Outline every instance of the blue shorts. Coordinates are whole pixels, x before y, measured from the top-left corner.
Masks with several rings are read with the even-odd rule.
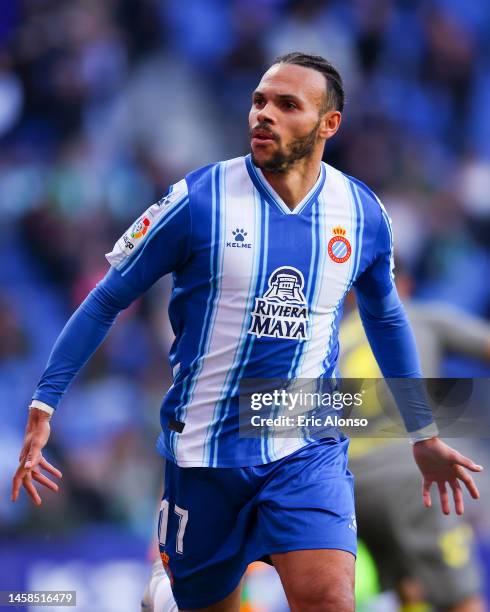
[[[340,549],[356,554],[356,526],[352,475],[347,468],[348,439],[338,441],[331,439],[318,440],[279,460],[263,465],[241,468],[182,468],[167,460],[165,472],[165,489],[159,523],[160,554],[172,584],[173,593],[179,608],[190,609],[201,608],[220,601],[236,588],[249,563],[275,553],[307,549]]]

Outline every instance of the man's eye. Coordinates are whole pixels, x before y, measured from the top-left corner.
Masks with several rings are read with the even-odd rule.
[[[263,103],[263,99],[261,98],[255,98],[254,101],[254,105],[262,105]]]
[[[287,109],[296,109],[297,107],[295,103],[291,102],[285,102],[284,104]]]

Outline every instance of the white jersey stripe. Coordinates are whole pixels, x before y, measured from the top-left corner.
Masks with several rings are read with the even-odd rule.
[[[222,164],[217,164],[212,171],[212,189],[211,206],[212,210],[211,233],[210,268],[212,284],[207,303],[206,310],[199,346],[196,364],[192,364],[196,369],[194,375],[183,388],[180,411],[178,411],[179,421],[185,422],[188,408],[192,401],[196,385],[204,365],[204,360],[209,350],[210,340],[216,320],[216,315],[220,294],[220,281],[221,277],[219,266],[221,259],[219,251],[224,248],[224,243],[218,232],[217,216],[222,214],[216,188],[216,183],[222,170]],[[174,452],[176,457],[180,457],[181,451],[177,448],[180,442],[186,439],[178,436],[174,431]]]
[[[261,244],[260,223],[260,208],[255,198],[255,192],[253,185],[249,185],[252,192],[245,196],[250,198],[249,204],[245,210],[238,205],[232,208],[230,216],[229,230],[228,234],[232,233],[237,226],[246,227],[247,234],[246,238],[254,248],[247,250],[247,256],[243,257],[242,249],[233,249],[229,252],[227,264],[223,268],[224,274],[228,269],[230,276],[243,273],[248,275],[249,283],[246,306],[241,313],[235,312],[237,326],[241,315],[241,324],[240,331],[237,337],[241,340],[237,344],[232,363],[227,363],[227,371],[216,404],[214,414],[206,435],[206,460],[214,465],[218,450],[217,440],[220,434],[229,397],[229,387],[234,373],[240,364],[242,355],[242,346],[245,338],[248,321],[248,313],[252,304],[260,250],[257,246]],[[224,184],[225,191],[223,197],[227,198],[228,193],[240,193],[243,189],[232,179]],[[229,300],[233,300],[236,295],[231,287],[230,291]]]
[[[346,197],[348,201],[350,213],[350,220],[349,218],[352,254],[347,263],[349,264],[346,270],[342,292],[344,296],[349,290],[354,278],[355,261],[360,250],[358,238],[358,233],[360,228],[356,205],[353,199],[353,195],[346,177],[341,172],[338,179],[343,181]],[[329,335],[329,340],[327,349],[323,363],[323,374],[332,364],[331,360],[332,352],[332,343],[336,336],[337,331],[334,326],[335,326],[340,309],[343,305],[343,298],[340,298],[337,302],[333,313]]]
[[[352,255],[346,263],[339,264],[333,261],[328,254],[328,243],[333,235],[333,228],[340,227],[345,229],[348,240],[352,243],[355,239],[352,230],[352,221],[353,212],[347,189],[341,173],[327,164],[325,186],[322,193],[322,218],[320,235],[322,240],[321,248],[322,252],[321,270],[315,307],[312,311],[310,323],[311,338],[303,358],[301,367],[297,373],[298,378],[315,378],[323,374],[324,368],[324,362],[332,335],[335,318],[338,308],[343,298],[346,285],[349,281],[351,273]]]
[[[256,243],[254,221],[253,186],[245,172],[237,172],[236,164],[244,165],[243,159],[227,161],[220,180],[220,187],[216,197],[220,199],[220,232],[219,241],[221,246],[219,275],[220,279],[220,292],[214,308],[214,318],[201,368],[194,387],[191,405],[185,416],[185,431],[179,442],[177,455],[179,464],[204,463],[209,455],[209,446],[213,439],[209,431],[209,424],[214,422],[218,414],[222,397],[222,392],[230,366],[230,352],[234,353],[237,339],[241,332],[247,312],[243,305],[249,298],[248,291],[243,289],[243,278],[247,279],[247,288],[254,276],[253,261],[255,249],[226,247],[226,243],[233,240],[233,231],[243,228],[247,233],[246,239],[252,244]],[[233,193],[233,202],[228,200]]]

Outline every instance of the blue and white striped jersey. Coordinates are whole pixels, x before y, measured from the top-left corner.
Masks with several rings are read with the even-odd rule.
[[[334,375],[339,352],[338,331],[344,298],[353,285],[372,298],[386,296],[393,289],[391,228],[387,214],[375,195],[365,185],[322,162],[320,175],[314,187],[293,211],[287,207],[248,156],[217,163],[191,173],[172,187],[167,196],[149,208],[118,241],[107,259],[133,288],[142,292],[164,274],[173,272],[173,290],[168,314],[176,337],[169,355],[175,378],[163,401],[161,413],[162,435],[158,443],[162,454],[183,466],[235,467],[261,464],[284,457],[309,441],[289,438],[250,439],[238,437],[238,391],[241,378],[316,378]]]

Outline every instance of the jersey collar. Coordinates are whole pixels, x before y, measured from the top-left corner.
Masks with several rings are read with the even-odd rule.
[[[317,198],[324,185],[326,176],[325,165],[321,162],[320,174],[315,184],[299,204],[292,210],[287,205],[268,182],[260,169],[253,164],[250,153],[245,158],[246,166],[250,177],[255,187],[259,192],[270,204],[278,209],[281,213],[289,215],[297,215],[303,211],[309,204]]]

